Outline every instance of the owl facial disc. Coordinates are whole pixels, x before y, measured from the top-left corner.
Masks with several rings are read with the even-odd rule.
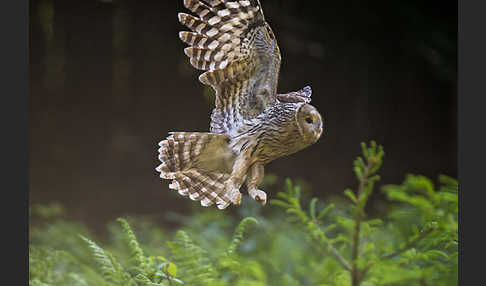
[[[323,132],[323,125],[322,118],[320,114],[315,107],[309,104],[305,103],[299,109],[297,113],[297,124],[298,124],[305,141],[311,144],[315,143],[319,139]]]

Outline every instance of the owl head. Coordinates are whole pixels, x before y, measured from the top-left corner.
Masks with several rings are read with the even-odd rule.
[[[315,107],[307,103],[303,103],[297,110],[296,117],[297,125],[305,143],[309,144],[313,144],[319,139],[323,132],[323,125],[322,118],[320,114]]]

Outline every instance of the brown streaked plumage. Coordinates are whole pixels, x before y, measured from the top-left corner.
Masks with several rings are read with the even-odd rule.
[[[316,108],[309,104],[311,100],[311,90],[308,86],[298,91],[285,94],[276,94],[281,57],[275,36],[265,19],[259,0],[243,0],[239,1],[223,0],[184,0],[184,6],[198,17],[179,12],[179,21],[191,30],[180,32],[179,38],[190,46],[183,50],[195,68],[205,71],[198,78],[203,84],[210,85],[216,92],[215,107],[211,115],[210,133],[194,132],[172,132],[168,138],[159,143],[159,158],[162,164],[156,168],[162,178],[172,180],[170,188],[178,191],[182,195],[198,201],[204,206],[217,205],[221,210],[232,204],[240,204],[241,198],[240,188],[246,179],[249,196],[265,205],[267,197],[264,191],[257,189],[264,176],[264,165],[280,157],[294,153],[316,142],[323,132],[322,119]]]

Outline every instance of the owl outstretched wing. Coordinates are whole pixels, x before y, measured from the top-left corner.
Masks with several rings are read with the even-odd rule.
[[[210,128],[212,133],[233,133],[244,120],[252,119],[262,112],[267,106],[275,103],[277,99],[276,94],[281,57],[278,45],[270,26],[266,23],[259,0],[243,0],[239,1],[223,0],[184,0],[184,6],[199,17],[179,12],[179,21],[193,31],[184,31],[179,33],[180,39],[189,45],[184,51],[195,68],[206,71],[199,76],[199,80],[204,84],[209,85],[216,91],[216,98],[215,107],[212,113]]]

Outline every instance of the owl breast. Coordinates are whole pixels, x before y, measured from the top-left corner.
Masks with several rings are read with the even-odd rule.
[[[259,141],[254,154],[255,162],[266,164],[280,157],[286,156],[294,153],[304,148],[303,144],[301,144],[300,135],[296,127],[295,129],[282,132],[268,132],[263,133]]]
[[[289,155],[298,151],[309,145],[302,140],[302,136],[299,130],[298,123],[295,118],[296,111],[301,103],[280,103],[280,102],[268,108],[256,118],[246,123],[245,131],[233,139],[233,151],[238,152],[247,146],[253,143],[252,159],[252,163],[259,162],[257,163],[266,164],[280,157]]]

